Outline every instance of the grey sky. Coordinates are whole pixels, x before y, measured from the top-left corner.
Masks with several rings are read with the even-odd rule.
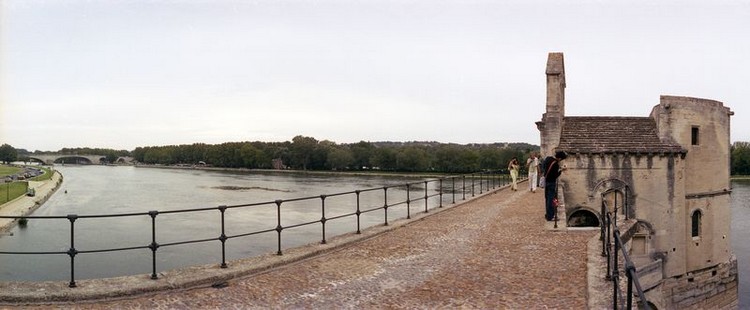
[[[239,141],[286,141],[299,134],[336,142],[425,140],[460,143],[515,142],[540,143],[534,122],[541,119],[545,100],[545,64],[548,51],[564,52],[567,78],[567,115],[612,115],[647,116],[662,94],[699,97],[721,101],[737,113],[732,119],[732,141],[750,141],[750,87],[746,87],[750,77],[750,1],[353,1],[54,1],[0,0],[0,142],[31,150],[56,150],[63,147],[96,147],[132,149],[138,146]]]

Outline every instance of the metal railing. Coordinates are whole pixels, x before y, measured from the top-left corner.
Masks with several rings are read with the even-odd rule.
[[[454,205],[457,199],[466,200],[468,195],[475,198],[477,190],[481,194],[510,183],[510,177],[503,171],[486,171],[464,175],[451,176],[400,185],[380,187],[332,194],[237,205],[223,205],[215,207],[160,211],[156,210],[144,212],[113,214],[85,215],[74,214],[55,216],[0,216],[0,218],[45,220],[68,220],[70,237],[68,251],[0,251],[0,255],[68,255],[70,262],[70,276],[69,287],[76,288],[76,256],[85,254],[139,250],[151,250],[151,279],[158,279],[157,270],[157,257],[160,249],[174,246],[219,241],[221,256],[220,268],[227,268],[226,252],[228,240],[267,233],[277,232],[277,255],[282,255],[282,232],[294,228],[312,225],[321,225],[321,243],[325,244],[327,240],[326,228],[331,222],[355,216],[357,234],[361,233],[360,215],[381,210],[384,216],[383,225],[389,225],[388,208],[404,206],[406,210],[406,218],[412,218],[412,206],[423,200],[425,214],[430,210],[429,199],[438,196],[439,203],[431,208],[443,208],[444,196],[451,195],[451,201]],[[76,247],[76,221],[87,219],[121,218],[124,217],[150,217],[151,243],[137,246],[82,250]],[[212,238],[194,239],[163,243],[158,243],[157,220],[169,214],[218,211],[221,221],[220,234]],[[276,228],[251,231],[230,235],[226,234],[225,216],[227,212],[236,209],[254,208],[260,206],[276,206]],[[319,201],[321,218],[318,220],[282,225],[284,205],[293,202],[315,202]],[[354,207],[352,212],[335,216],[327,217],[326,210],[326,199],[337,196],[351,196]],[[369,207],[360,205],[360,194],[367,192],[383,191],[383,205]],[[388,200],[388,191],[395,188],[406,188],[406,200],[393,202]],[[424,185],[424,191],[413,197],[414,185]],[[430,194],[427,187],[431,184],[437,184],[437,193]],[[519,175],[519,181],[525,180]]]
[[[602,256],[606,257],[607,261],[607,270],[605,278],[613,283],[613,289],[612,296],[614,309],[633,309],[633,288],[634,286],[639,297],[642,309],[650,309],[647,302],[636,272],[636,268],[629,256],[622,240],[620,232],[617,226],[617,202],[615,197],[615,207],[612,212],[608,211],[606,201],[602,199],[601,210],[602,218],[601,233],[600,238],[602,241]],[[623,260],[622,267],[627,279],[626,303],[623,305],[619,303],[623,298],[620,286],[620,264],[619,257],[621,253]],[[602,198],[609,191],[602,194]],[[627,186],[625,192],[627,196]]]

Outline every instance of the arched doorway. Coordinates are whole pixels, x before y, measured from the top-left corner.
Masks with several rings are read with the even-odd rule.
[[[589,209],[579,207],[579,208],[573,210],[568,217],[567,224],[568,227],[601,227],[601,222],[597,212]]]

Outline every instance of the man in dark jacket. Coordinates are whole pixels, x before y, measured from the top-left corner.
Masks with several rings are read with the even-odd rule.
[[[554,157],[548,156],[543,163],[545,179],[545,219],[548,221],[553,221],[556,213],[556,208],[553,203],[553,199],[556,197],[557,185],[557,179],[562,174],[562,170],[559,162],[567,157],[566,153],[562,151],[557,151]]]

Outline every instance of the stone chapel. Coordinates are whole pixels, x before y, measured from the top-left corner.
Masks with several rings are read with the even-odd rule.
[[[566,168],[558,183],[558,191],[564,194],[564,217],[568,226],[599,226],[602,218],[601,210],[602,202],[620,218],[634,221],[629,246],[648,302],[657,309],[733,308],[737,306],[737,262],[731,250],[730,235],[731,212],[730,207],[730,118],[734,113],[720,101],[676,96],[661,96],[659,102],[647,117],[585,116],[565,116],[565,71],[562,53],[549,53],[546,67],[547,87],[546,111],[537,125],[541,135],[541,153],[546,157],[557,151],[565,151],[569,155],[562,163]]]

